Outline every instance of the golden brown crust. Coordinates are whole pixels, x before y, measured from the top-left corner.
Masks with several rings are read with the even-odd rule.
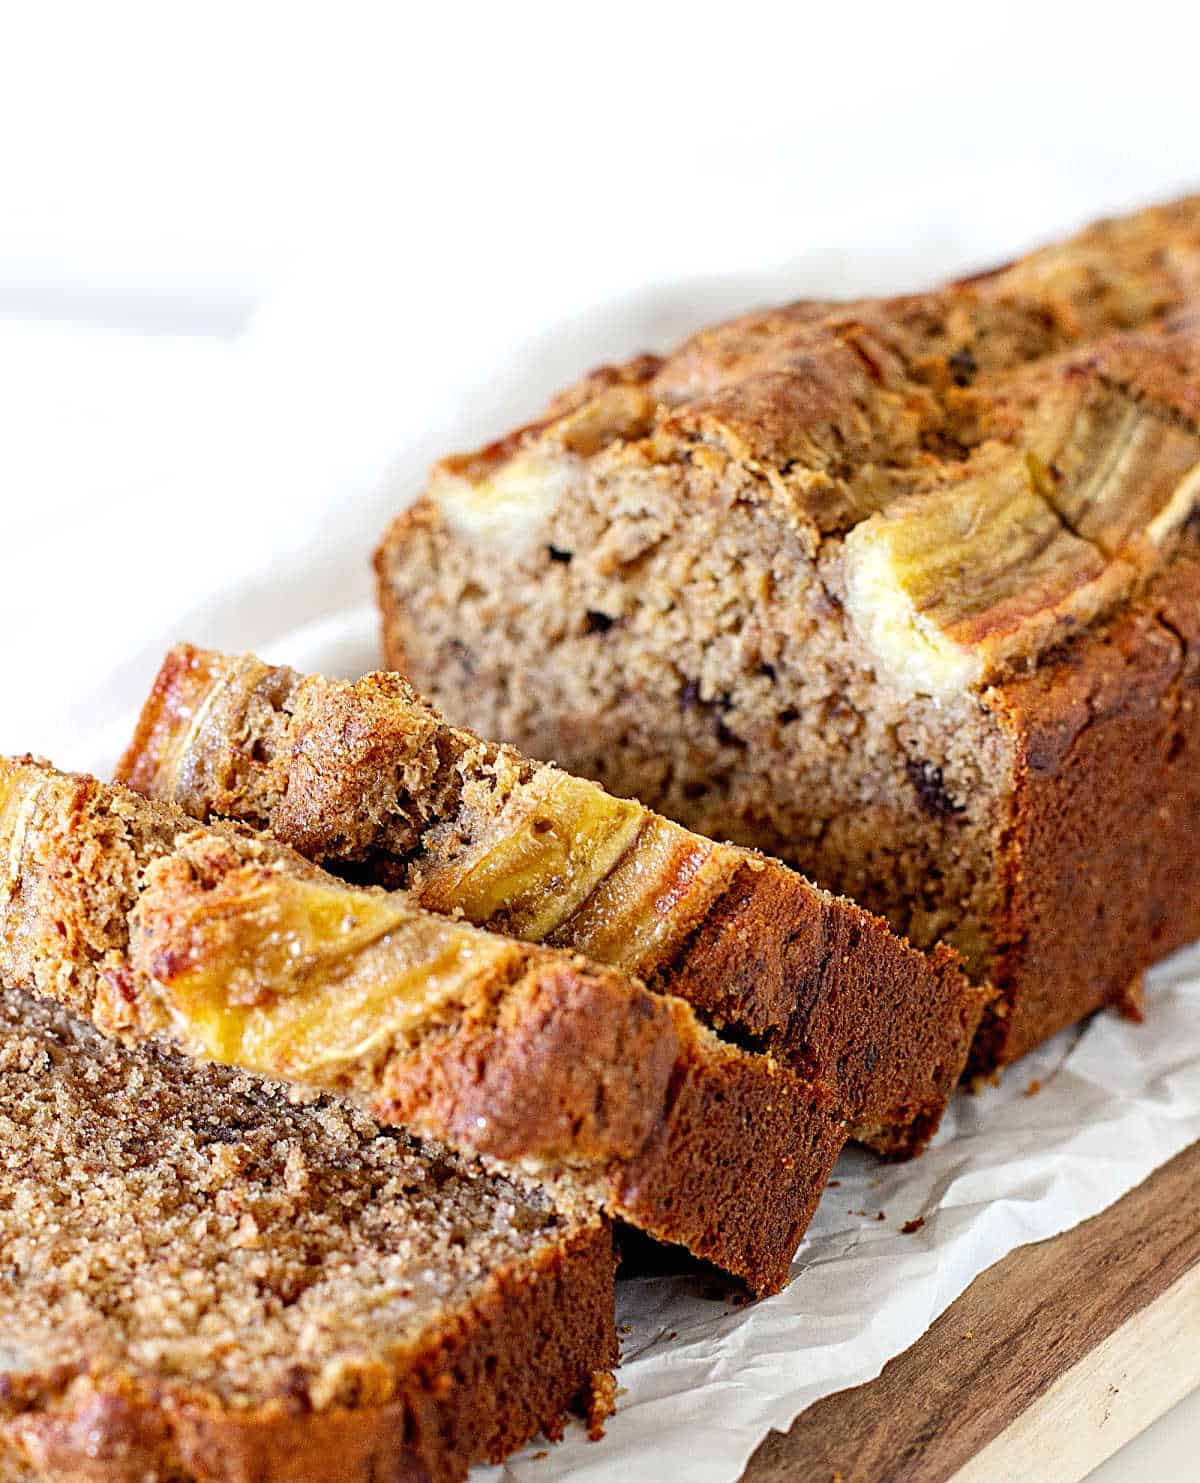
[[[946,949],[929,959],[892,934],[884,921],[816,888],[779,862],[698,837],[637,808],[640,831],[576,909],[550,931],[546,940],[637,974],[656,991],[683,996],[715,1023],[749,1036],[813,1080],[827,1085],[851,1122],[892,1153],[916,1152],[932,1133],[963,1067],[982,1003]],[[224,813],[264,828],[319,861],[355,864],[379,881],[407,885],[433,910],[465,909],[472,920],[523,936],[508,907],[480,917],[462,892],[446,891],[437,835],[518,828],[506,800],[470,808],[443,775],[450,759],[470,754],[492,768],[502,759],[517,786],[537,790],[543,815],[552,821],[557,793],[583,791],[575,781],[448,726],[396,676],[372,675],[348,685],[178,646],[165,659],[120,772],[150,796],[174,801],[199,818]],[[266,692],[283,698],[279,709],[264,713],[255,703]],[[649,916],[655,931],[638,938],[633,927]],[[627,901],[634,893],[642,906],[632,925]]]
[[[996,434],[995,410],[973,385],[976,377],[1017,366],[1111,331],[1134,329],[1161,320],[1200,293],[1200,195],[1094,226],[1062,245],[1041,249],[1003,269],[920,295],[854,302],[804,301],[751,314],[700,331],[665,358],[639,356],[624,367],[604,367],[557,397],[545,418],[474,454],[446,460],[441,469],[478,482],[533,446],[603,455],[608,467],[623,460],[634,470],[648,461],[700,457],[732,460],[759,473],[759,495],[777,499],[782,513],[818,532],[844,531],[929,471],[968,427],[972,443]],[[404,513],[384,544],[405,539],[405,531],[429,517],[428,500]],[[616,414],[635,386],[644,403],[639,420]],[[581,422],[589,429],[585,448],[575,446]]]
[[[614,1256],[607,1228],[581,1229],[521,1268],[496,1272],[476,1301],[445,1326],[397,1379],[395,1397],[386,1404],[333,1408],[319,1413],[283,1397],[243,1411],[224,1407],[213,1398],[169,1389],[159,1392],[120,1376],[78,1384],[55,1409],[25,1411],[0,1426],[0,1449],[26,1461],[46,1480],[80,1480],[84,1483],[402,1483],[447,1483],[464,1477],[473,1461],[497,1462],[541,1432],[556,1438],[571,1404],[591,1405],[591,1391],[618,1356],[612,1295]]]
[[[1103,630],[1068,647],[1033,675],[990,692],[985,701],[1006,727],[1019,760],[1001,858],[1006,880],[996,973],[1003,1017],[989,1016],[973,1056],[978,1070],[1011,1061],[1059,1029],[1105,1004],[1117,1004],[1147,966],[1200,934],[1200,784],[1195,763],[1200,747],[1197,646],[1200,635],[1200,558],[1193,549],[1181,554],[1139,599]]]
[[[940,944],[926,956],[892,934],[883,921],[841,899],[812,893],[804,900],[791,888],[796,874],[773,861],[754,859],[744,866],[680,955],[661,971],[670,990],[719,1018],[727,1018],[761,1037],[800,1070],[835,1087],[839,1104],[850,1111],[855,1136],[895,1158],[917,1154],[933,1135],[963,1067],[990,992],[969,986],[957,954]]]
[[[677,1031],[668,1002],[646,993],[631,997],[626,982],[558,962],[526,978],[505,999],[498,1018],[483,1025],[469,1025],[429,1046],[420,1057],[399,1059],[387,1067],[371,1106],[380,1121],[416,1127],[477,1153],[500,1159],[563,1157],[577,1163],[633,1160],[670,1114],[665,1111],[671,1080],[678,1072],[690,1022]]]
[[[975,281],[998,294],[1041,305],[1064,335],[1073,340],[1093,338],[1113,329],[1131,329],[1160,318],[1200,295],[1200,195],[1191,195],[1125,215],[1098,221],[1064,242],[1035,250],[1010,266]]]

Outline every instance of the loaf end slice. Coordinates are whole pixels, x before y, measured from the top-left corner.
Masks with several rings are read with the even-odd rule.
[[[348,886],[275,841],[229,825],[209,828],[123,788],[20,760],[0,763],[0,970],[10,982],[66,1004],[107,1032],[130,1041],[167,1041],[200,1060],[231,1064],[304,1087],[347,1095],[376,1117],[573,1193],[581,1208],[602,1208],[661,1239],[679,1243],[765,1291],[781,1283],[846,1133],[831,1097],[770,1057],[727,1044],[698,1022],[689,1006],[573,954],[516,942],[422,910],[408,894]]]
[[[858,1136],[891,1153],[913,1153],[932,1135],[965,1061],[985,996],[969,985],[952,952],[941,946],[926,956],[892,934],[884,921],[818,888],[776,860],[695,834],[631,800],[614,798],[592,783],[451,726],[397,675],[373,674],[349,684],[181,645],[166,655],[119,774],[146,795],[177,804],[198,818],[231,817],[266,830],[333,869],[411,890],[423,905],[525,940],[571,949],[641,978],[653,989],[685,998],[708,1020],[770,1051],[811,1079],[827,1083]]]
[[[566,1218],[542,1198],[374,1123],[336,1098],[300,1099],[280,1085],[153,1048],[129,1049],[103,1037],[56,1004],[0,989],[0,1113],[6,1157],[0,1170],[0,1216],[5,1262],[0,1284],[0,1476],[138,1483],[315,1483],[462,1479],[473,1461],[497,1461],[542,1430],[554,1438],[569,1405],[604,1403],[615,1355],[612,1236],[604,1220]]]

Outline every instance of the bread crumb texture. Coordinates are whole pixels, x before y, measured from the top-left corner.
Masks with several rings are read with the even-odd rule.
[[[470,1177],[466,1167],[329,1099],[308,1097],[231,1069],[193,1066],[155,1048],[124,1049],[54,1007],[5,989],[0,994],[0,1478],[24,1476],[11,1449],[30,1416],[77,1412],[88,1395],[135,1395],[168,1418],[179,1407],[303,1417],[388,1405],[412,1379],[412,1371],[481,1306],[500,1306],[504,1278],[525,1265],[529,1282],[572,1242],[572,1232],[544,1200],[495,1177]],[[559,1407],[614,1357],[601,1317],[585,1363]],[[105,1477],[191,1477],[151,1465],[147,1471],[96,1473]]]

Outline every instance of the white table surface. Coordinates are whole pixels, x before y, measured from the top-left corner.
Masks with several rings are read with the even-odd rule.
[[[1090,1483],[1193,1483],[1200,1471],[1197,1449],[1200,1444],[1200,1391],[1196,1391],[1179,1403],[1147,1430],[1127,1444],[1089,1476]]]

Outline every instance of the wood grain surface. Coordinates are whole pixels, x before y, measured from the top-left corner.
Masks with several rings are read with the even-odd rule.
[[[1200,1265],[1196,1265],[1150,1305],[1121,1326],[1050,1386],[1023,1414],[954,1474],[951,1483],[994,1483],[1003,1479],[1018,1479],[1025,1483],[1077,1483],[1200,1384]]]
[[[743,1474],[743,1483],[947,1483],[1020,1478],[1032,1483],[1072,1483],[1200,1382],[1200,1148],[1199,1143],[1186,1150],[1106,1211],[1063,1235],[1013,1252],[979,1277],[914,1346],[888,1364],[874,1382],[829,1396],[803,1413],[787,1434],[770,1433]],[[1045,1455],[1045,1470],[1030,1472],[1031,1460]]]

